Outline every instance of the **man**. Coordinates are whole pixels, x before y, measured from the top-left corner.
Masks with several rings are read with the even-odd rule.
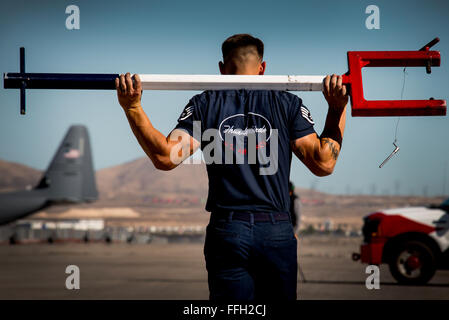
[[[156,167],[161,170],[171,170],[201,147],[203,154],[213,158],[213,162],[205,161],[209,180],[209,192],[205,210],[211,212],[204,248],[210,295],[210,299],[215,301],[232,300],[296,300],[297,272],[297,243],[288,213],[289,209],[288,183],[292,152],[317,176],[326,176],[333,172],[340,151],[344,129],[348,97],[341,76],[332,75],[325,78],[323,93],[329,107],[324,130],[320,137],[316,134],[310,112],[296,95],[284,91],[264,90],[207,90],[191,98],[179,118],[177,126],[167,137],[154,128],[141,106],[141,83],[137,74],[133,80],[128,72],[116,80],[118,99],[125,112],[133,132],[143,149]],[[262,41],[247,34],[237,34],[226,39],[222,45],[223,61],[218,62],[221,74],[248,75],[263,75],[267,65],[263,58],[264,45]],[[233,159],[245,155],[244,163],[230,163],[226,161],[230,151]],[[261,167],[274,162],[275,170],[263,171]],[[257,161],[250,160],[251,151],[257,149]],[[254,148],[252,137],[256,132],[258,139]],[[264,151],[271,153],[269,162],[263,155]],[[194,137],[199,129],[203,137]],[[194,183],[194,181],[180,181],[180,183]]]
[[[295,185],[290,180],[289,185],[290,208],[289,208],[291,220],[294,232],[294,234],[298,242],[299,242],[298,234],[300,222],[301,222],[301,204],[300,197],[295,194]],[[298,263],[298,269],[304,283],[306,282],[306,279],[299,262]]]
[[[300,205],[301,207],[300,198],[295,193],[295,188],[294,184],[290,180],[289,184],[289,188],[290,206],[289,210],[291,218],[293,228],[296,235],[296,231],[299,229],[300,219]]]

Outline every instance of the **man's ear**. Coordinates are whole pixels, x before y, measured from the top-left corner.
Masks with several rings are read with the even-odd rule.
[[[266,69],[266,62],[264,61],[260,64],[259,69],[259,75],[264,75],[264,73]]]
[[[222,75],[225,74],[224,71],[224,63],[221,61],[219,61],[218,65],[219,63],[219,68],[220,72]]]

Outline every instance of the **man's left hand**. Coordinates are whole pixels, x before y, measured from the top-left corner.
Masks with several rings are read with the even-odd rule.
[[[346,85],[343,84],[343,80],[342,75],[338,76],[334,74],[331,76],[326,76],[323,81],[323,94],[328,103],[330,112],[340,115],[345,108],[348,102],[348,94],[347,90]]]

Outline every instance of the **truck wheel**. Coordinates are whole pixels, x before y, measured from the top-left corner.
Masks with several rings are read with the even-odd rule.
[[[417,241],[404,241],[394,247],[390,256],[389,265],[390,271],[392,275],[400,284],[411,285],[422,285],[427,283],[433,276],[436,270],[436,260],[433,251],[424,243]]]

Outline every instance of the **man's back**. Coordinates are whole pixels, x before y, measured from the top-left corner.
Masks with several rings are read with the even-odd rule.
[[[315,132],[313,128],[313,121],[308,110],[297,96],[284,91],[239,89],[241,90],[209,90],[192,97],[179,118],[177,128],[186,130],[190,135],[195,137],[194,122],[198,120],[201,124],[201,137],[196,137],[201,143],[209,178],[209,192],[206,210],[210,211],[221,210],[260,212],[289,212],[288,182],[292,155],[290,141]],[[258,137],[251,141],[250,134]],[[251,152],[258,155],[251,159]],[[208,135],[206,129],[213,134]],[[214,151],[210,152],[212,145]]]
[[[319,137],[315,132],[309,110],[303,106],[301,99],[290,93],[278,91],[230,90],[206,91],[193,97],[186,106],[178,120],[177,128],[186,130],[173,129],[167,137],[155,128],[143,110],[141,103],[142,84],[138,75],[134,76],[135,84],[128,73],[116,79],[117,96],[138,141],[157,169],[171,170],[201,147],[206,162],[209,179],[209,195],[206,209],[211,211],[209,224],[206,229],[204,253],[208,273],[209,297],[213,301],[294,300],[297,295],[297,243],[288,212],[288,183],[292,151],[314,175],[323,176],[332,174],[341,148],[346,117],[347,91],[340,76],[327,76],[323,82],[323,94],[329,106],[324,129]],[[226,39],[222,45],[223,61],[219,62],[220,73],[224,75],[263,75],[267,65],[263,58],[264,46],[262,41],[247,34],[237,34]],[[180,181],[180,183],[195,183],[195,181]]]

